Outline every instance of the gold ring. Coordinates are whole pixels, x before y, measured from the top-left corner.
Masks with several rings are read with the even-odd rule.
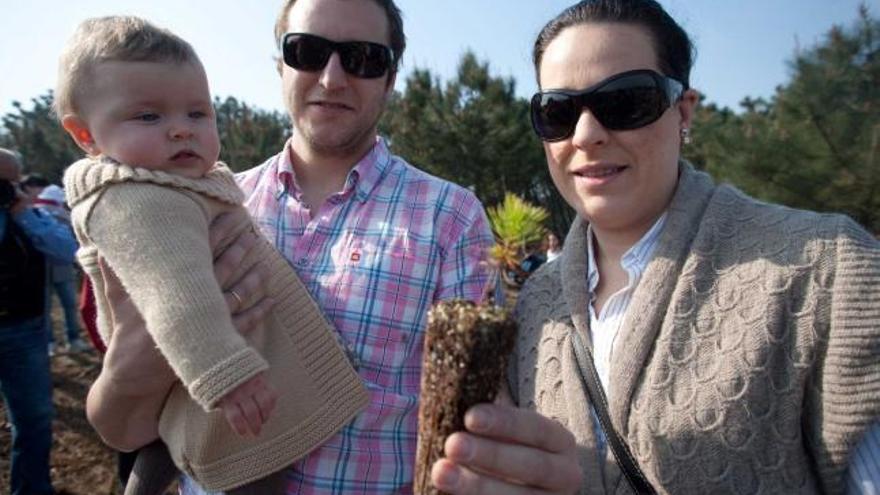
[[[237,308],[240,308],[244,303],[243,299],[234,289],[230,289],[232,290],[229,290],[229,294],[233,296],[233,297],[237,302]]]

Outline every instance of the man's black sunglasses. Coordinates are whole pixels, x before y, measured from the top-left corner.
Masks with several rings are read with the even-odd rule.
[[[322,70],[328,62],[333,51],[339,54],[342,67],[346,73],[359,78],[376,78],[384,76],[394,63],[393,51],[385,45],[364,41],[354,41],[336,42],[316,35],[301,33],[286,33],[282,39],[281,50],[285,64],[297,70],[313,72]]]
[[[614,75],[582,91],[549,90],[536,93],[531,100],[530,112],[532,124],[536,133],[542,140],[550,142],[566,139],[573,134],[584,107],[608,130],[631,130],[646,126],[658,120],[669,107],[682,96],[685,89],[684,83],[649,70],[633,70]]]

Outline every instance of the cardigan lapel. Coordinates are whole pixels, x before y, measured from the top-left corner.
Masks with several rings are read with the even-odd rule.
[[[588,277],[588,223],[580,217],[576,217],[566,238],[560,260],[559,276],[566,305],[572,326],[570,331],[579,333],[592,353],[589,310],[590,301]],[[600,494],[609,493],[606,472],[609,465],[609,457],[602,458],[597,455],[597,437],[601,433],[595,430],[588,393],[581,380],[577,379],[575,375],[569,375],[569,380],[565,387],[572,393],[568,406],[572,423],[578,423],[580,427],[575,429],[583,431],[585,446],[582,453],[584,457],[581,462],[588,482],[582,487],[581,494]],[[567,338],[567,351],[568,355],[565,361],[569,363],[568,369],[577,374],[581,373],[574,351],[575,339]],[[614,464],[613,458],[610,463]]]
[[[690,246],[714,186],[708,175],[696,171],[687,162],[681,162],[679,185],[669,209],[669,216],[653,258],[634,294],[618,335],[610,370],[613,389],[609,397],[609,413],[615,428],[621,437],[626,439],[628,428],[627,420],[630,410],[630,401],[653,348]],[[564,296],[570,313],[574,331],[580,333],[592,352],[589,309],[591,303],[588,280],[588,222],[577,216],[566,238],[561,256],[560,277]],[[599,462],[604,488],[607,493],[617,493],[623,482],[622,474],[609,449],[606,449],[606,457]],[[586,390],[581,391],[586,399]]]
[[[610,416],[621,437],[626,438],[628,431],[628,419],[632,397],[644,370],[648,366],[651,353],[670,305],[671,297],[677,284],[707,204],[714,190],[714,185],[708,175],[694,170],[690,164],[681,161],[679,184],[668,210],[667,222],[653,257],[645,271],[641,281],[635,291],[615,343],[615,353],[611,361],[610,378],[614,386],[609,398]]]
[[[588,269],[587,230],[588,223],[577,216],[565,240],[561,257],[560,277],[563,291],[571,316],[576,331],[580,332],[592,351],[592,342],[589,327],[589,303]]]

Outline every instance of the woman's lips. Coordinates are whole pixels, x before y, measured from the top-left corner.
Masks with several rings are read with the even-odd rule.
[[[596,187],[605,185],[613,181],[624,173],[628,167],[623,165],[596,165],[592,166],[583,167],[575,171],[574,174],[580,181],[585,182],[587,186]]]

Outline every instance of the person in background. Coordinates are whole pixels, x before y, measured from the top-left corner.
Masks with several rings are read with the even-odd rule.
[[[63,310],[66,331],[67,349],[71,352],[83,352],[91,349],[89,345],[82,339],[77,308],[76,284],[77,278],[77,272],[75,263],[59,263],[49,262],[48,267],[48,277],[49,293],[46,299],[46,327],[49,339],[48,348],[49,355],[53,356],[56,350],[54,340],[51,315],[52,301],[52,292],[57,295]],[[70,228],[70,214],[66,204],[64,190],[57,185],[49,184],[38,195],[33,204],[46,214],[52,216],[60,223]]]
[[[49,457],[52,440],[52,386],[45,328],[46,262],[73,263],[77,244],[70,229],[33,207],[30,198],[20,189],[21,161],[17,153],[0,147],[0,389],[12,429],[10,491],[12,495],[41,495],[53,493],[49,468]]]
[[[20,189],[29,197],[32,202],[36,201],[39,195],[45,187],[49,186],[50,182],[44,177],[38,174],[29,174],[20,181]]]
[[[558,237],[552,232],[548,232],[545,237],[544,242],[544,246],[546,261],[549,262],[559,257],[562,251],[562,246]]]

